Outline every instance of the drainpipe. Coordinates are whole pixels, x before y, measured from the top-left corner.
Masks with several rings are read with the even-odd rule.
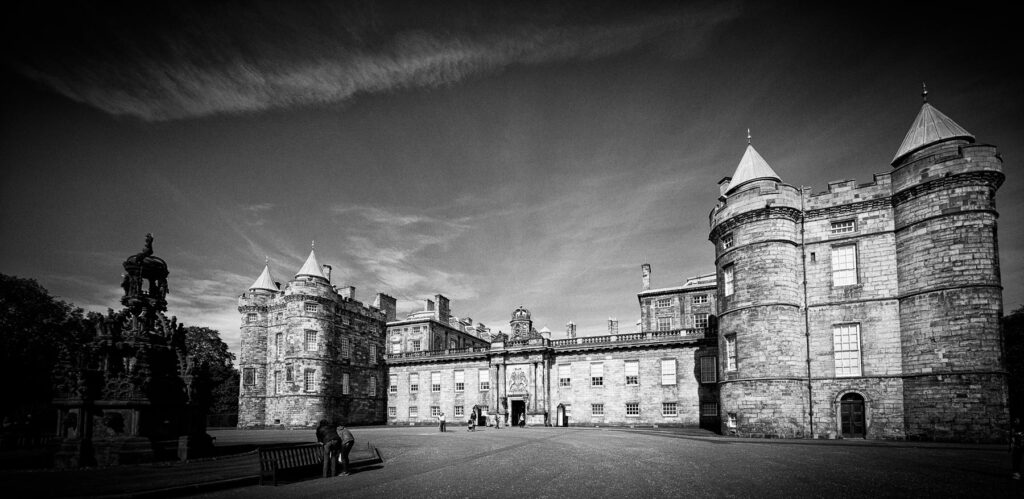
[[[805,195],[807,187],[801,186],[801,220],[800,227],[803,281],[802,283],[805,330],[807,381],[809,418],[809,428],[810,438],[814,439],[814,424],[813,393],[811,366],[810,343],[809,315],[807,281],[807,254],[805,242]]]

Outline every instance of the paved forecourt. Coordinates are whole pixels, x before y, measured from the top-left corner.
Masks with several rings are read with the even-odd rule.
[[[1021,482],[1009,479],[1009,455],[1003,446],[864,441],[758,440],[705,436],[679,431],[567,428],[484,428],[472,433],[455,426],[446,434],[429,427],[353,428],[357,441],[370,441],[381,452],[385,465],[368,467],[348,477],[305,480],[278,486],[250,486],[209,493],[205,497],[279,497],[283,495],[311,497],[649,497],[688,496],[853,497],[959,496],[1024,497]],[[281,441],[273,432],[234,432],[217,439],[262,438]],[[302,434],[286,431],[299,440]]]

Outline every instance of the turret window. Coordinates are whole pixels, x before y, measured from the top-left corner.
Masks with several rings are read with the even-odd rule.
[[[275,333],[275,354],[277,359],[281,359],[283,356],[283,333]]]
[[[258,319],[258,314],[256,313],[248,313],[246,317],[247,322],[256,322]]]
[[[734,291],[734,266],[735,265],[731,264],[723,267],[723,292],[724,296],[731,296]]]
[[[304,373],[304,392],[313,392],[317,391],[318,387],[316,375],[316,371],[313,369],[307,369]]]
[[[318,304],[314,303],[306,303],[305,302],[304,307],[305,312],[307,312],[314,313],[318,311]]]
[[[346,395],[350,394],[350,373],[342,373],[342,395]]]
[[[856,245],[845,245],[832,248],[831,257],[833,285],[837,286],[857,285],[857,250]]]
[[[372,375],[368,379],[367,394],[370,396],[376,396],[376,380],[377,382],[376,376]]]
[[[318,335],[316,331],[307,330],[305,333],[305,351],[310,352],[315,352],[319,350]]]
[[[376,346],[375,344],[371,344],[370,346],[369,344],[369,362],[372,366],[373,365],[377,364],[377,351]]]
[[[725,335],[726,351],[726,371],[735,371],[737,368],[737,358],[736,335]]]
[[[722,250],[728,250],[734,246],[734,238],[732,233],[723,236],[721,240],[721,244]]]

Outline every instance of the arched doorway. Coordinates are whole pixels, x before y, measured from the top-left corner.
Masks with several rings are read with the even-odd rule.
[[[841,433],[844,438],[862,438],[866,437],[865,405],[863,396],[856,393],[848,393],[843,395],[840,401],[840,417]]]
[[[556,417],[555,426],[559,426],[564,427],[568,426],[568,419],[566,413],[564,404],[559,404],[556,408]]]

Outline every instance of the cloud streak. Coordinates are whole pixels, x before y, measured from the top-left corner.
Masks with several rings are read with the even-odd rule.
[[[553,8],[540,1],[530,15],[506,13],[496,4],[492,15],[484,5],[466,12],[439,10],[387,2],[353,2],[346,5],[314,4],[292,9],[260,2],[250,12],[241,14],[207,6],[139,12],[109,12],[99,5],[63,13],[58,26],[76,14],[74,35],[22,27],[14,37],[14,46],[33,47],[7,59],[22,75],[44,83],[66,97],[112,114],[156,121],[344,102],[360,94],[386,92],[404,88],[444,86],[518,64],[531,65],[574,60],[590,60],[624,53],[669,35],[677,55],[691,56],[713,28],[738,15],[732,5],[649,8],[641,12],[587,3],[564,2]],[[24,11],[17,23],[44,24]],[[52,50],[39,37],[56,35],[57,42]],[[403,9],[413,9],[415,13],[394,14]]]

